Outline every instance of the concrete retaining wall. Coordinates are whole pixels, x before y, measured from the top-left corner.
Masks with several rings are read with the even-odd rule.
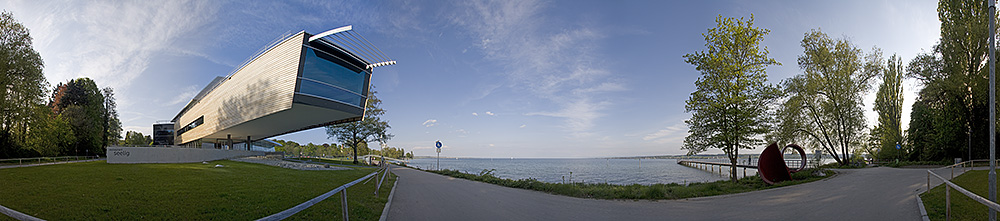
[[[164,147],[107,147],[107,162],[115,164],[148,163],[188,163],[199,162],[250,156],[264,156],[264,152],[240,150],[207,149],[199,148]]]

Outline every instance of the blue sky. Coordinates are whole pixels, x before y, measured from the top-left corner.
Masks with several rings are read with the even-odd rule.
[[[399,64],[375,69],[373,80],[395,136],[388,144],[422,155],[434,155],[434,140],[444,142],[442,156],[485,157],[590,157],[685,154],[680,148],[687,131],[684,104],[700,74],[680,56],[705,49],[702,33],[714,26],[716,16],[756,18],[756,26],[771,29],[763,44],[782,65],[768,68],[769,81],[775,84],[800,72],[795,60],[802,52],[799,42],[807,31],[818,28],[833,37],[845,37],[867,52],[874,46],[881,48],[886,58],[897,53],[906,63],[921,51],[929,51],[940,35],[935,1],[592,1],[477,1],[397,1],[0,1],[0,8],[9,11],[31,31],[35,47],[45,60],[45,76],[51,84],[79,77],[90,77],[100,85],[116,88],[119,114],[125,129],[150,134],[153,122],[171,119],[197,92],[215,77],[227,75],[256,51],[286,33],[302,31],[317,33],[349,24]],[[305,143],[332,143],[321,128],[275,137]],[[910,79],[904,85],[905,95],[903,124],[908,126],[909,110],[919,86]],[[872,95],[866,98],[869,126],[876,121],[871,109]]]

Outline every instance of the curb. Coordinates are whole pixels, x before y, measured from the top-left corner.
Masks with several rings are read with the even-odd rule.
[[[382,221],[386,221],[387,219],[388,214],[394,194],[396,188],[398,183],[399,178],[397,175],[397,179],[398,180],[394,181],[394,185],[388,197],[387,203],[386,203],[379,220]]]
[[[929,218],[924,206],[922,200],[918,192],[918,194],[915,194],[916,201],[917,201],[920,212],[921,217],[923,221],[929,221]]]

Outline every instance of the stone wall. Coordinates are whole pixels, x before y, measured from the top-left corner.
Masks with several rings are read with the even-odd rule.
[[[228,159],[249,156],[264,156],[264,152],[241,150],[227,150],[217,149],[195,148],[171,147],[107,147],[107,162],[115,164],[148,163],[188,163]]]

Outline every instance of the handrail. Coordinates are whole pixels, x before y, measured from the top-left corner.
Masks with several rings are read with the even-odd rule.
[[[23,158],[18,158],[0,159],[0,162],[12,162],[16,161],[18,165],[28,164],[32,164],[32,162],[42,163],[43,161],[48,162],[57,162],[61,160],[64,161],[69,161],[61,159],[70,159],[74,158],[77,160],[83,159],[87,160],[92,159],[97,159],[101,157],[97,156],[60,156],[58,157],[45,157]]]
[[[992,209],[992,211],[1000,211],[1000,204],[995,203],[990,201],[963,188],[955,184],[935,173],[930,170],[927,170],[928,176],[928,182],[927,191],[930,191],[930,174],[937,178],[943,181],[946,186],[945,194],[946,196],[946,219],[950,219],[950,189],[954,188],[961,193],[982,204]],[[966,163],[964,162],[949,166],[953,171],[954,166]]]
[[[256,220],[258,221],[267,220],[267,221],[274,220],[282,220],[291,216],[322,201],[339,192],[342,194],[342,206],[344,214],[344,220],[348,220],[347,211],[347,202],[346,204],[347,194],[346,189],[349,187],[354,185],[377,174],[379,172],[377,171],[338,187],[330,191],[312,199],[288,209]]]
[[[696,164],[703,164],[721,166],[732,166],[732,164],[728,163],[707,162],[701,161],[680,160],[676,162],[679,164],[691,163]],[[737,164],[736,167],[749,168],[757,169],[757,166],[751,165],[743,165]]]

